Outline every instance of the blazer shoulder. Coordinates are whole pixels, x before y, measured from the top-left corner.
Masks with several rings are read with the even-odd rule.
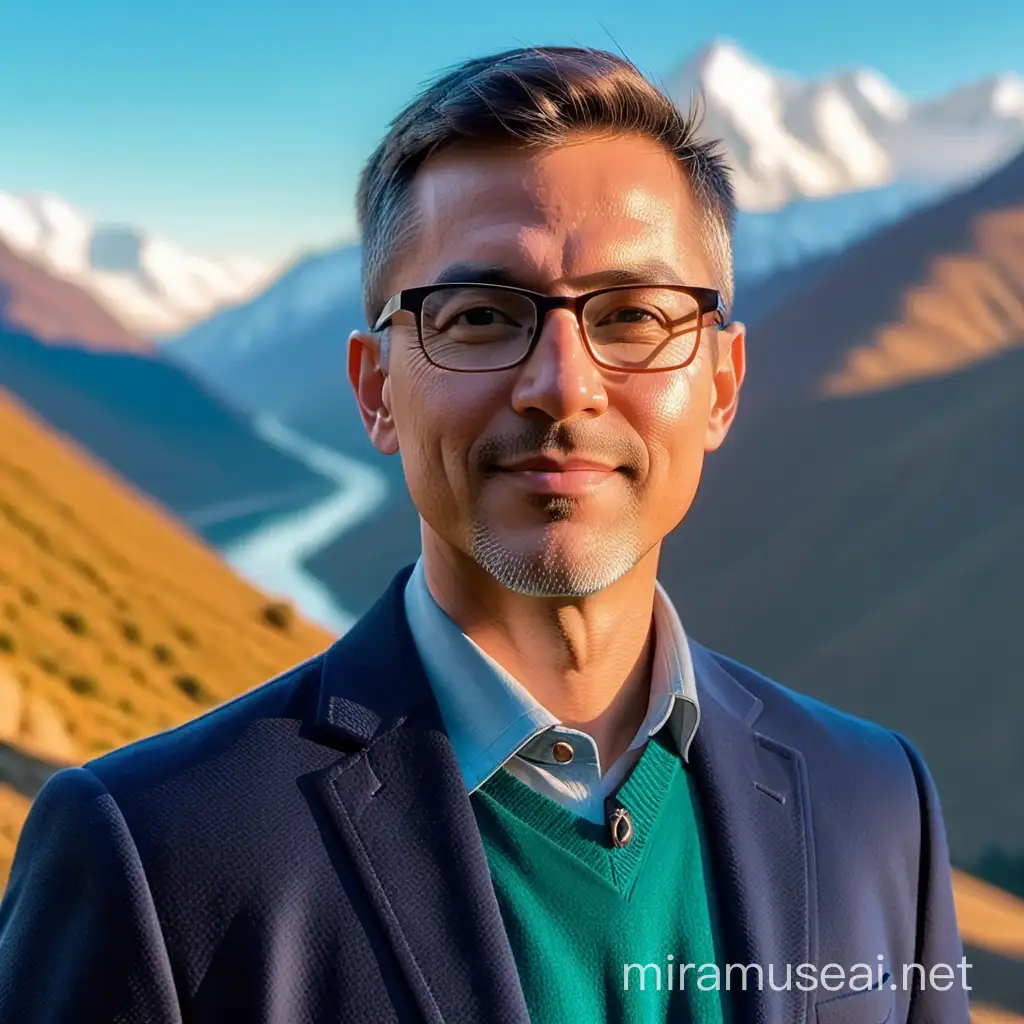
[[[296,732],[296,725],[311,720],[317,697],[324,651],[247,691],[216,706],[186,722],[125,745],[84,763],[85,767],[119,800],[125,793],[151,788],[170,778],[182,778],[241,742],[247,753],[245,760],[253,766],[258,765],[261,749],[280,740],[283,734]]]

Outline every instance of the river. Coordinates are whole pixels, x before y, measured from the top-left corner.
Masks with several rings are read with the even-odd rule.
[[[357,618],[343,608],[328,587],[305,568],[305,561],[340,535],[372,515],[386,500],[389,486],[385,475],[373,467],[311,440],[270,416],[257,416],[253,426],[264,441],[336,483],[336,492],[295,512],[272,518],[251,533],[222,549],[223,557],[241,576],[268,593],[288,598],[303,616],[338,635],[347,631]]]

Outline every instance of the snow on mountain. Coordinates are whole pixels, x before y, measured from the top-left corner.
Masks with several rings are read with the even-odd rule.
[[[163,238],[147,235],[132,227],[96,224],[57,195],[21,196],[0,192],[0,239],[21,256],[36,263],[55,276],[72,282],[91,294],[129,330],[148,336],[177,332],[206,317],[224,305],[245,300],[266,284],[274,268],[245,256],[216,260],[189,253]]]
[[[748,211],[771,211],[798,199],[816,198],[886,186],[893,182],[919,182],[934,186],[965,184],[1010,159],[1024,144],[1024,84],[1017,75],[1002,75],[957,90],[941,98],[912,104],[879,73],[863,68],[848,69],[821,80],[806,81],[767,69],[729,41],[716,41],[698,52],[666,84],[669,94],[684,108],[695,94],[702,99],[705,112],[702,134],[722,139],[731,161],[739,206]]]

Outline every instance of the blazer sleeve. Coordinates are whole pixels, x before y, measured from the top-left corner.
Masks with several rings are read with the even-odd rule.
[[[971,984],[970,969],[962,970],[961,963],[964,953],[955,910],[947,837],[936,786],[922,756],[905,736],[894,733],[906,752],[916,781],[921,812],[920,859],[917,912],[916,963],[922,965],[927,982],[924,986],[917,980],[911,1000],[908,1024],[970,1024],[969,988]]]
[[[94,773],[83,767],[62,768],[48,779],[33,802],[19,838],[8,884],[0,906],[0,1021],[25,1024],[181,1024],[181,1016],[167,951],[140,858],[124,819],[114,799]]]

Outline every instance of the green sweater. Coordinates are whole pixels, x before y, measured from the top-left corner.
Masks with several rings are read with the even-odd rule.
[[[503,920],[508,933],[532,1021],[536,1024],[667,1024],[722,1024],[727,1021],[723,975],[702,964],[724,965],[697,794],[693,780],[663,729],[648,745],[615,798],[631,814],[635,835],[625,848],[612,847],[606,826],[593,824],[541,794],[502,769],[474,793],[472,798]],[[680,964],[698,965],[683,972]]]

